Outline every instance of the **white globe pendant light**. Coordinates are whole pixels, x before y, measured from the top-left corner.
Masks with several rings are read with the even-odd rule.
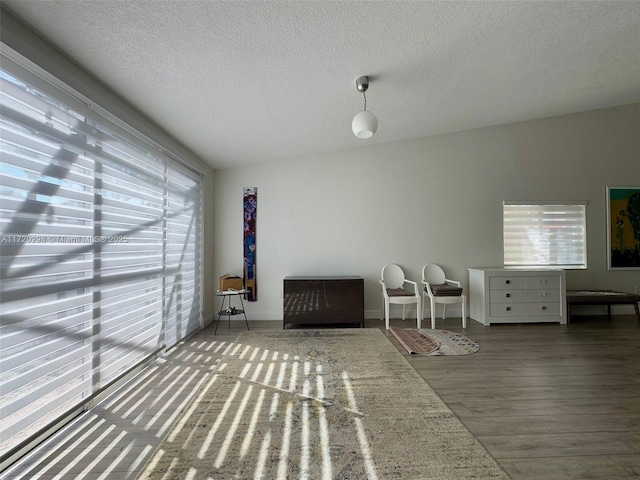
[[[356,114],[352,122],[352,128],[354,133],[358,138],[362,138],[364,139],[372,137],[376,131],[378,126],[378,121],[375,115],[369,111],[364,110]]]
[[[374,114],[366,109],[366,96],[365,92],[367,91],[369,84],[367,76],[363,76],[356,79],[356,86],[357,90],[363,93],[364,99],[364,109],[355,115],[352,122],[352,129],[355,136],[362,139],[371,138],[375,133],[378,127],[378,120]]]

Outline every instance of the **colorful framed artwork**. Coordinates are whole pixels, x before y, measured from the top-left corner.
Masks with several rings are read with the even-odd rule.
[[[640,270],[640,187],[634,186],[607,186],[606,191],[607,235],[607,261],[609,270]]]

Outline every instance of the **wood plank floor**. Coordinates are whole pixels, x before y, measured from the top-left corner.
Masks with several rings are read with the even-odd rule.
[[[515,480],[597,479],[640,478],[640,327],[633,316],[616,316],[610,321],[605,317],[578,317],[568,326],[555,324],[497,325],[486,327],[472,321],[464,333],[482,345],[478,353],[468,356],[411,357],[409,361],[510,475]],[[447,318],[445,325],[440,321],[437,327],[459,332],[464,331],[457,324]]]
[[[640,479],[640,328],[633,315],[619,315],[609,320],[605,317],[575,317],[571,325],[545,324],[483,326],[472,320],[464,332],[458,319],[438,320],[437,327],[464,333],[482,345],[478,353],[462,356],[410,357],[387,331],[387,336],[514,480],[609,479]],[[223,323],[214,337],[212,326],[200,332],[158,362],[141,378],[104,401],[100,405],[2,474],[0,478],[127,479],[134,478],[177,418],[175,413],[185,411],[198,386],[215,367],[225,351],[245,327],[244,322],[232,321],[230,327]],[[251,321],[251,330],[281,329],[281,322]],[[392,325],[414,328],[415,322],[394,320]],[[367,327],[384,329],[381,321],[367,320]]]

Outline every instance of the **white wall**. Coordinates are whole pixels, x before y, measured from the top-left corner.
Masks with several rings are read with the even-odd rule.
[[[640,104],[382,145],[369,144],[359,148],[310,157],[281,160],[247,167],[215,171],[214,276],[229,272],[243,275],[242,187],[258,187],[257,256],[258,302],[245,302],[250,319],[282,319],[282,280],[287,275],[359,275],[365,278],[365,308],[367,318],[380,318],[380,269],[388,262],[401,264],[410,279],[419,280],[422,265],[434,262],[444,267],[449,277],[468,282],[467,267],[502,266],[502,200],[587,200],[588,270],[567,272],[568,288],[610,288],[633,292],[640,283],[640,271],[608,271],[606,266],[605,185],[640,185]]]

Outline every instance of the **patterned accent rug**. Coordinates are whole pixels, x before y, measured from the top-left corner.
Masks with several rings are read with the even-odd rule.
[[[223,358],[156,452],[139,478],[147,480],[204,479],[285,479],[290,478],[350,480],[359,479],[434,479],[443,480],[478,479],[509,480],[503,470],[382,332],[377,329],[338,329],[242,332]]]
[[[428,355],[432,356],[447,355],[465,355],[474,353],[478,351],[480,347],[478,343],[461,334],[445,330],[435,329],[410,329],[391,326],[389,330],[394,336],[411,355]]]

